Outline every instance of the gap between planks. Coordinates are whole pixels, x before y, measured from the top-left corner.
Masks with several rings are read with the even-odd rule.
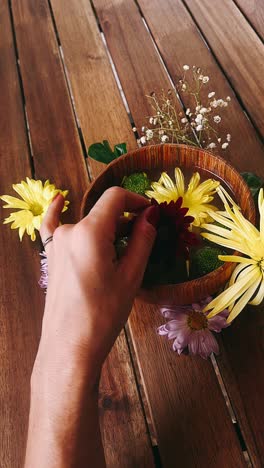
[[[245,443],[242,437],[239,425],[237,421],[227,392],[218,366],[214,357],[213,357],[211,361],[220,388],[227,407],[230,418],[234,426],[246,461],[248,466],[252,466],[247,450],[245,450]],[[156,43],[139,6],[136,0],[135,2],[137,6],[143,23],[149,34],[161,63],[173,89],[176,93],[179,101],[184,111],[184,106],[177,92],[174,84]],[[197,29],[200,35],[207,48],[215,59],[216,63],[223,73],[231,87],[248,119],[252,122],[239,96],[238,96],[223,70],[209,46],[204,36],[198,27]],[[121,96],[123,95],[123,90],[110,52],[107,46],[106,40],[102,30],[98,16],[95,11],[98,26],[102,34],[114,74]],[[153,443],[155,444],[155,428],[154,431],[150,429]],[[141,380],[139,369],[136,368],[137,381]],[[146,406],[147,401],[145,395],[141,398]],[[139,384],[139,392],[142,392],[143,386]],[[130,347],[133,348],[132,340],[129,340]],[[147,412],[151,415],[151,411],[149,407]],[[133,351],[131,351],[134,358],[135,360],[135,355]],[[153,418],[151,418],[151,419],[153,423]],[[154,429],[154,423],[152,427]]]
[[[226,73],[224,68],[221,64],[213,50],[210,46],[207,40],[205,35],[201,29],[196,19],[188,5],[185,0],[181,0],[183,4],[193,21],[203,41],[213,57],[217,65],[225,77],[226,80],[231,88],[245,115],[250,122],[256,133],[261,143],[264,143],[264,138],[261,133],[256,124],[248,112],[242,98],[238,92],[234,87],[231,81]],[[233,3],[237,6],[235,2]],[[247,21],[249,20],[245,17]]]
[[[62,49],[55,21],[50,3],[50,1],[48,0],[59,49],[64,71],[70,97],[82,147],[85,158],[86,156],[86,149],[83,136],[82,131],[76,110],[74,99],[72,92],[69,76],[65,63]],[[95,15],[104,45],[106,49],[113,72],[120,94],[125,106],[130,119],[131,124],[133,127],[133,117],[128,106],[116,69],[99,22],[97,15]],[[131,341],[127,337],[128,346],[130,353],[134,371],[137,386],[141,402],[145,409],[144,415],[147,421],[152,420],[153,424],[153,418],[149,419],[151,412],[144,394],[143,388],[139,380],[139,375],[134,366],[135,358],[131,349]],[[149,29],[147,23],[142,14],[141,10],[136,2],[140,12],[143,23],[151,38],[160,60],[173,88],[177,95],[182,107],[184,106],[175,88],[174,84],[162,57]],[[27,118],[26,105],[23,88],[23,84],[20,71],[18,51],[16,46],[17,65],[19,72],[19,76],[24,102],[24,109],[25,117],[28,133],[28,137],[34,173],[34,162],[31,142],[29,122]],[[235,94],[241,106],[254,127],[256,128],[246,111],[240,96],[235,91],[225,73],[208,44],[192,15],[191,15],[203,40],[213,56],[217,64],[224,74]],[[216,376],[224,398],[227,405],[232,422],[235,423],[233,411],[228,396],[220,382],[219,377],[223,380],[219,371],[219,374],[213,362],[212,362]],[[153,445],[156,446],[155,429],[151,428],[148,421],[148,425]],[[15,44],[16,44],[15,32],[13,22],[11,3],[10,4],[11,18]],[[183,0],[183,4],[189,12],[191,14],[188,8]],[[92,1],[91,3],[95,14],[96,13]],[[248,455],[246,455],[245,459],[249,459]]]

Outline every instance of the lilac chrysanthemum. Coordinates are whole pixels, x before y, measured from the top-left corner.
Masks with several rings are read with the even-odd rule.
[[[40,262],[41,266],[40,265],[41,276],[39,280],[39,283],[40,287],[46,290],[48,286],[48,264],[47,255],[45,251],[44,251],[40,253],[41,258],[42,257]]]
[[[167,323],[158,328],[159,335],[167,335],[168,339],[173,339],[173,350],[178,352],[179,356],[184,350],[188,351],[190,355],[199,355],[205,359],[213,353],[219,354],[219,347],[216,339],[212,333],[212,331],[219,333],[222,329],[227,327],[226,319],[228,316],[227,308],[213,318],[207,319],[207,313],[203,312],[204,307],[213,299],[209,297],[199,303],[194,303],[187,306],[170,306],[161,308],[161,312],[164,317],[170,319]]]

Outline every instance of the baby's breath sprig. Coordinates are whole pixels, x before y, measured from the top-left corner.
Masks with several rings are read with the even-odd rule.
[[[219,114],[229,105],[231,99],[228,95],[225,99],[219,98],[218,100],[214,91],[207,92],[206,87],[210,81],[209,76],[204,75],[201,68],[194,66],[190,69],[190,65],[183,65],[183,77],[178,81],[176,88],[178,92],[189,96],[189,107],[183,111],[178,112],[177,108],[179,104],[177,93],[171,90],[167,92],[163,91],[159,97],[154,93],[146,97],[150,100],[153,111],[153,115],[148,117],[148,124],[141,129],[142,135],[138,141],[140,145],[169,142],[187,144],[212,150],[219,148],[224,150],[228,147],[231,140],[230,132],[224,138],[219,134],[222,118]]]

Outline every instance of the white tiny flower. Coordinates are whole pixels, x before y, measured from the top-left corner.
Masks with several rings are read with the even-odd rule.
[[[194,127],[196,126],[196,123],[195,122],[191,122],[191,126]]]
[[[186,113],[186,115],[189,115],[190,113],[190,108],[187,108]]]
[[[204,84],[208,82],[209,81],[209,77],[208,76],[204,76],[202,79],[202,81]]]
[[[231,140],[231,135],[229,134],[228,133],[226,138],[229,143]]]
[[[202,122],[203,118],[203,115],[199,113],[195,119],[195,120],[198,124]]]
[[[227,142],[226,142],[222,144],[222,149],[226,149],[228,147],[229,143]]]
[[[231,97],[229,96],[227,96],[226,99],[226,101],[230,102],[231,101]]]
[[[185,141],[186,139],[186,137],[184,136],[182,136],[182,141]]]
[[[228,106],[228,102],[224,101],[223,102],[223,107],[227,107]]]
[[[201,124],[196,127],[196,131],[200,131],[204,128],[203,127]]]
[[[209,99],[213,97],[214,95],[215,97],[215,92],[210,92],[208,95],[208,97]]]
[[[167,141],[169,140],[167,139],[169,139],[167,135],[163,135],[161,138],[161,140],[163,143]]]
[[[143,133],[145,131],[145,127],[143,125],[141,130],[142,130]]]
[[[163,135],[164,134],[164,130],[159,130],[158,134],[159,132],[159,135]]]
[[[203,75],[199,75],[198,78],[200,81],[203,81],[204,76]]]
[[[184,65],[183,68],[183,70],[188,71],[190,67],[188,66],[190,65]]]
[[[216,146],[217,145],[213,142],[209,144],[207,148],[212,149],[214,149]]]
[[[223,107],[225,105],[225,101],[222,99],[218,99],[217,102],[218,106]]]
[[[134,126],[132,129],[133,132],[136,132],[137,130],[136,126],[135,128]]]
[[[172,126],[172,121],[170,121],[172,120],[168,121],[169,126]]]
[[[220,143],[221,142],[221,138],[218,138],[218,142]]]
[[[153,131],[149,129],[147,130],[146,131],[146,138],[147,140],[151,140],[153,137]]]
[[[218,102],[215,98],[214,100],[210,102],[210,106],[214,108],[217,108],[218,106]]]
[[[207,112],[207,108],[203,107],[200,109],[200,114],[205,114]]]
[[[153,125],[156,125],[157,121],[157,118],[154,118],[153,121]]]
[[[182,89],[184,92],[187,88],[186,84],[184,83],[183,82]]]
[[[143,135],[140,139],[140,143],[144,145],[146,142],[146,137],[144,136]]]
[[[214,122],[218,124],[219,123],[221,122],[221,118],[218,114],[217,116],[214,116]]]
[[[182,118],[181,121],[183,123],[187,123],[188,122],[187,118]]]
[[[152,124],[153,124],[153,120],[154,121],[153,117],[150,117],[149,119],[149,123]]]
[[[160,111],[157,111],[157,115],[160,115]]]
[[[201,106],[200,105],[195,107],[197,108],[195,109],[197,113],[198,111],[199,113]]]

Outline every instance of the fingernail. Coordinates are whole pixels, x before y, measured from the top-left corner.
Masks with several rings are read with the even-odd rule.
[[[60,192],[56,194],[52,200],[52,202],[56,200],[61,194]]]
[[[154,227],[156,228],[158,224],[160,217],[160,210],[158,206],[152,206],[148,208],[147,207],[145,214],[146,219],[148,223],[149,223]]]

